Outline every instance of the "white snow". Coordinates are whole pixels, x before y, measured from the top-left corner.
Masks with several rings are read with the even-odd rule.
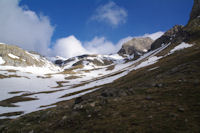
[[[8,56],[14,59],[19,59],[19,57],[10,53],[9,52]]]
[[[161,57],[154,56],[152,57],[151,57],[147,60],[143,62],[137,66],[136,65],[135,70],[143,67],[151,65],[155,63],[161,58],[163,57],[159,56]]]
[[[0,70],[1,69],[2,70],[15,70],[27,73],[32,73],[38,75],[42,75],[50,73],[56,73],[60,71],[60,68],[58,67],[53,67],[49,66],[48,68],[48,66],[44,67],[38,67],[34,66],[22,67],[8,66],[1,66]]]
[[[188,44],[188,43],[183,42],[170,51],[170,54],[174,53],[176,51],[183,50],[181,49],[192,47],[193,45],[192,44]]]
[[[117,54],[113,55],[99,56],[101,60],[102,58],[111,59],[116,59],[115,69],[106,72],[107,67],[103,66],[89,72],[81,72],[86,69],[75,70],[76,74],[72,76],[78,76],[82,78],[67,80],[64,78],[72,75],[68,74],[65,75],[61,74],[52,74],[50,78],[48,75],[42,75],[49,78],[38,78],[38,74],[44,73],[42,74],[48,73],[48,71],[44,72],[46,70],[43,68],[39,69],[33,68],[14,68],[10,66],[5,66],[0,67],[0,74],[7,75],[12,75],[23,76],[19,77],[5,78],[0,80],[0,91],[1,89],[0,97],[0,101],[9,98],[27,93],[32,94],[28,97],[38,98],[38,100],[29,101],[14,103],[19,107],[0,107],[0,114],[19,111],[24,111],[24,114],[39,110],[44,109],[39,106],[51,105],[57,102],[74,98],[99,89],[98,86],[110,83],[119,78],[126,75],[131,71],[156,63],[161,57],[154,56],[158,53],[164,49],[171,44],[168,44],[156,50],[149,52],[142,56],[138,59],[132,62],[124,63],[122,57]],[[79,91],[89,89],[87,88],[96,88],[91,90],[82,92],[75,95],[70,96],[61,98],[62,96]],[[55,83],[59,81],[68,81],[64,83],[63,82],[61,87],[55,88],[59,84]],[[12,116],[8,117],[2,116],[0,119],[7,118],[15,118],[20,116]],[[8,94],[14,91],[22,91],[21,93],[15,94]],[[87,84],[78,87],[74,87],[75,85],[79,85],[87,81]],[[16,72],[9,72],[4,70],[10,70],[10,69],[19,70]],[[41,93],[45,91],[56,91],[51,93]],[[34,73],[25,73],[29,71],[26,69],[30,69],[29,72],[34,71]],[[138,65],[135,65],[139,63],[137,62],[142,62]],[[53,107],[49,106],[45,108]],[[103,77],[99,76],[102,74]],[[88,62],[83,62],[86,63]]]
[[[5,62],[1,56],[0,59],[0,65],[5,63]]]
[[[156,69],[160,67],[154,67],[152,68],[151,68],[147,71],[151,71]]]

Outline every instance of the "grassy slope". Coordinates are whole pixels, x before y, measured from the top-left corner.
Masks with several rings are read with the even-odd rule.
[[[196,38],[195,41],[190,41],[190,43],[197,43],[193,47],[179,51],[172,55],[165,57],[155,64],[129,73],[128,75],[117,80],[114,83],[107,85],[100,90],[90,94],[84,95],[80,101],[75,104],[73,100],[59,103],[58,107],[42,111],[35,112],[14,120],[9,121],[2,126],[1,126],[0,130],[13,133],[18,132],[28,132],[33,130],[35,132],[55,132],[59,133],[76,132],[155,132],[182,132],[200,132],[200,59],[199,61],[200,53],[200,41]],[[148,69],[159,66],[159,68],[151,71]]]

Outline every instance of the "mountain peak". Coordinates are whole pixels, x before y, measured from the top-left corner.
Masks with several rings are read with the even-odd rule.
[[[190,21],[198,17],[200,17],[200,0],[194,0],[194,2],[192,10],[190,16]]]
[[[121,49],[119,50],[118,54],[123,55],[140,55],[146,52],[150,49],[151,45],[153,42],[153,40],[149,37],[141,37],[139,38],[134,38],[131,40],[123,44]]]

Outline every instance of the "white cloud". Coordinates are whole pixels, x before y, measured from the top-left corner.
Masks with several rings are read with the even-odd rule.
[[[90,41],[84,42],[84,46],[78,39],[76,39],[73,35],[63,38],[57,40],[53,48],[49,48],[51,39],[54,29],[51,25],[49,20],[46,16],[38,15],[33,11],[24,8],[19,6],[20,0],[0,0],[0,42],[4,42],[4,43],[17,45],[27,50],[32,50],[40,53],[44,55],[50,54],[56,56],[54,55],[62,56],[67,58],[79,55],[92,53],[99,54],[107,54],[114,53],[118,52],[122,45],[124,43],[133,38],[134,37],[129,36],[120,40],[115,44],[108,40],[104,37],[95,37]],[[98,21],[105,21],[109,23],[114,26],[118,25],[126,22],[127,12],[122,8],[117,5],[113,2],[110,2],[105,5],[99,7],[96,11],[96,14],[92,18]],[[154,40],[159,37],[164,33],[162,32],[159,32],[151,34],[146,34],[140,37],[150,37]]]
[[[43,54],[47,54],[49,45],[51,40],[51,37],[53,33],[54,27],[51,26],[49,19],[45,16],[40,15],[39,17],[35,12],[34,12],[21,7],[19,5],[20,0],[0,0],[0,41],[9,44],[14,44],[19,46],[27,50],[33,50],[39,52]]]
[[[68,58],[80,55],[90,53],[81,45],[83,44],[72,35],[65,38],[62,38],[57,40],[55,45],[54,46],[53,50],[52,48],[52,52],[53,52],[55,56],[61,56],[67,58]]]
[[[115,52],[116,47],[115,46],[113,43],[105,39],[105,37],[95,37],[90,41],[88,41],[84,43],[85,48],[92,53],[99,54],[109,54]]]
[[[126,42],[132,39],[132,37],[130,36],[127,37],[122,39],[118,41],[119,42],[115,44],[110,41],[109,41],[104,37],[95,37],[90,41],[88,41],[84,43],[85,49],[87,49],[90,53],[101,54],[107,54],[116,53],[120,50],[122,45]]]
[[[95,37],[90,41],[88,41],[84,42],[84,46],[75,36],[72,35],[64,38],[62,38],[57,40],[54,46],[51,50],[52,56],[59,56],[63,57],[68,58],[80,55],[87,54],[106,54],[117,53],[120,49],[123,43],[128,42],[126,41],[133,39],[130,36],[122,39],[118,41],[119,42],[115,44],[110,41],[109,41],[104,37]]]
[[[126,10],[124,8],[120,7],[115,3],[111,1],[106,4],[97,8],[95,14],[93,15],[91,19],[94,20],[96,20],[100,22],[107,22],[113,26],[116,26],[120,24],[120,23],[124,23],[126,22],[127,14]]]

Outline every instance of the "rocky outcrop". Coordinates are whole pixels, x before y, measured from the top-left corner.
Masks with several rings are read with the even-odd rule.
[[[23,67],[30,66],[43,67],[48,65],[54,67],[54,64],[50,62],[45,58],[38,54],[29,52],[22,49],[18,47],[13,45],[1,44],[0,45],[0,56],[5,62],[6,63],[0,65],[11,66]]]
[[[146,38],[134,38],[131,40],[123,44],[121,49],[119,50],[118,54],[121,55],[142,55],[142,54],[147,52],[150,48],[152,43],[153,43],[153,40],[150,38],[148,37],[144,37]]]
[[[194,0],[194,4],[190,15],[190,19],[188,23],[185,27],[184,30],[191,36],[193,36],[193,39],[197,39],[200,38],[200,0]]]
[[[153,42],[151,46],[151,50],[154,50],[162,46],[163,45],[165,45],[169,43],[175,43],[173,42],[179,43],[183,42],[187,40],[188,36],[187,32],[185,32],[183,28],[185,27],[181,25],[175,25],[175,26],[166,32],[159,38]]]
[[[200,17],[200,0],[194,0],[194,4],[190,15],[190,21],[198,17]]]
[[[151,50],[154,50],[160,47],[169,43],[176,43],[187,42],[189,38],[193,37],[193,39],[198,39],[200,36],[200,0],[194,0],[194,4],[191,12],[189,21],[187,25],[185,26],[175,25],[172,29],[168,30],[165,34],[155,41],[151,46]]]

